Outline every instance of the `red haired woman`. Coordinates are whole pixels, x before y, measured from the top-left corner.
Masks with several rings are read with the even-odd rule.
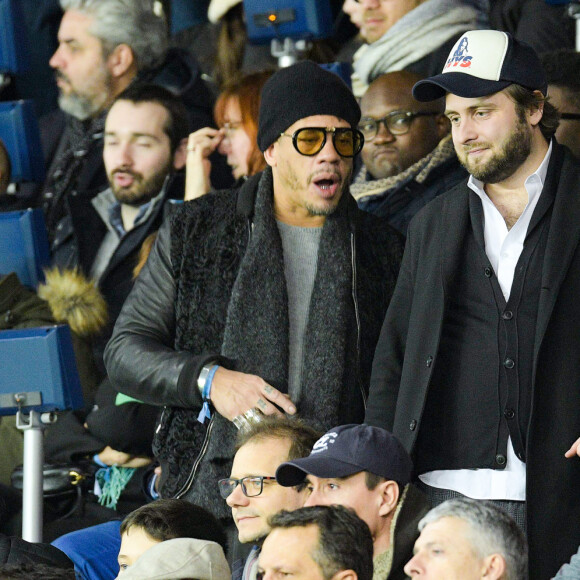
[[[214,109],[214,115],[219,129],[207,127],[190,134],[187,148],[188,152],[186,167],[186,191],[185,200],[189,200],[207,193],[212,189],[209,177],[211,166],[209,157],[216,149],[226,157],[234,178],[238,181],[265,169],[264,157],[257,145],[258,114],[262,87],[271,75],[272,71],[249,74],[228,86],[219,96]]]

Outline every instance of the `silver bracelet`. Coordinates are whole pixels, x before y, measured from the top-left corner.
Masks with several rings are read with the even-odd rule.
[[[203,397],[203,394],[208,375],[212,368],[217,364],[216,361],[211,361],[203,366],[201,371],[197,380],[197,385],[201,396]]]

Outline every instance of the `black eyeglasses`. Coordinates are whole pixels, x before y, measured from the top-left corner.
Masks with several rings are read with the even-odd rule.
[[[580,120],[580,113],[561,113],[559,117],[563,120]]]
[[[363,117],[359,123],[358,128],[367,140],[372,140],[377,136],[381,122],[392,135],[402,135],[407,133],[410,129],[412,121],[417,117],[426,116],[435,116],[441,114],[437,112],[422,112],[400,111],[394,111],[379,119],[368,117]]]
[[[313,156],[317,154],[322,150],[326,143],[328,133],[332,133],[332,141],[335,149],[341,157],[351,158],[358,154],[362,149],[364,142],[363,134],[359,131],[351,128],[317,127],[307,127],[296,130],[292,135],[281,133],[280,136],[291,137],[294,148],[301,154],[307,156]]]
[[[247,497],[254,497],[258,496],[262,493],[264,481],[276,481],[276,478],[272,476],[247,476],[240,479],[230,478],[218,480],[219,491],[222,498],[226,499],[231,495],[238,484],[241,485],[242,492]]]

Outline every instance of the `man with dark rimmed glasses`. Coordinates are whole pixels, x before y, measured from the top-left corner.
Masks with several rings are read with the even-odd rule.
[[[396,279],[402,252],[402,237],[383,220],[359,210],[348,190],[354,159],[364,143],[357,127],[361,111],[350,89],[339,77],[307,60],[275,73],[262,89],[257,142],[269,167],[246,181],[241,187],[196,199],[177,208],[161,228],[154,247],[119,318],[105,357],[112,383],[124,393],[166,408],[160,419],[153,448],[161,464],[160,490],[162,497],[182,497],[208,508],[227,524],[232,514],[219,494],[217,481],[230,476],[236,428],[244,428],[266,415],[298,414],[306,423],[322,431],[341,423],[359,423],[363,420],[373,352]]]
[[[559,143],[568,147],[576,157],[580,159],[580,53],[570,49],[562,49],[544,53],[540,56],[542,64],[546,72],[548,84],[548,94],[552,103],[557,107],[560,113],[560,122],[556,131],[555,136]]]
[[[295,419],[266,418],[248,429],[239,432],[230,478],[221,479],[218,483],[220,494],[231,508],[234,521],[237,528],[239,542],[254,545],[247,559],[234,562],[232,569],[232,580],[253,578],[261,545],[270,530],[268,519],[281,510],[292,510],[302,507],[307,498],[306,486],[283,487],[277,483],[275,475],[279,464],[308,456],[320,434]]]
[[[387,218],[390,224],[405,235],[410,221],[417,211],[437,196],[460,182],[467,174],[458,161],[449,133],[449,122],[443,114],[444,102],[420,103],[414,99],[411,92],[413,85],[422,78],[405,70],[382,75],[373,82],[361,100],[361,120],[357,126],[366,140],[361,155],[363,163],[351,187],[351,193],[361,209]]]

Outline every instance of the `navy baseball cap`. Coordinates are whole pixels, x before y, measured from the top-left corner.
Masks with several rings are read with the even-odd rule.
[[[331,429],[316,442],[309,456],[282,463],[276,471],[276,480],[280,485],[288,487],[297,485],[303,482],[307,474],[323,478],[347,477],[362,471],[366,471],[389,480],[394,480],[402,484],[410,483],[413,469],[412,461],[409,455],[395,436],[384,429],[365,425],[349,424]]]
[[[508,33],[492,30],[475,30],[464,33],[451,50],[441,74],[417,82],[413,88],[413,95],[416,100],[426,102],[438,99],[449,93],[466,98],[483,97],[500,91],[512,84],[518,84],[531,90],[538,90],[547,95],[547,79],[538,55],[530,45],[516,39]]]

